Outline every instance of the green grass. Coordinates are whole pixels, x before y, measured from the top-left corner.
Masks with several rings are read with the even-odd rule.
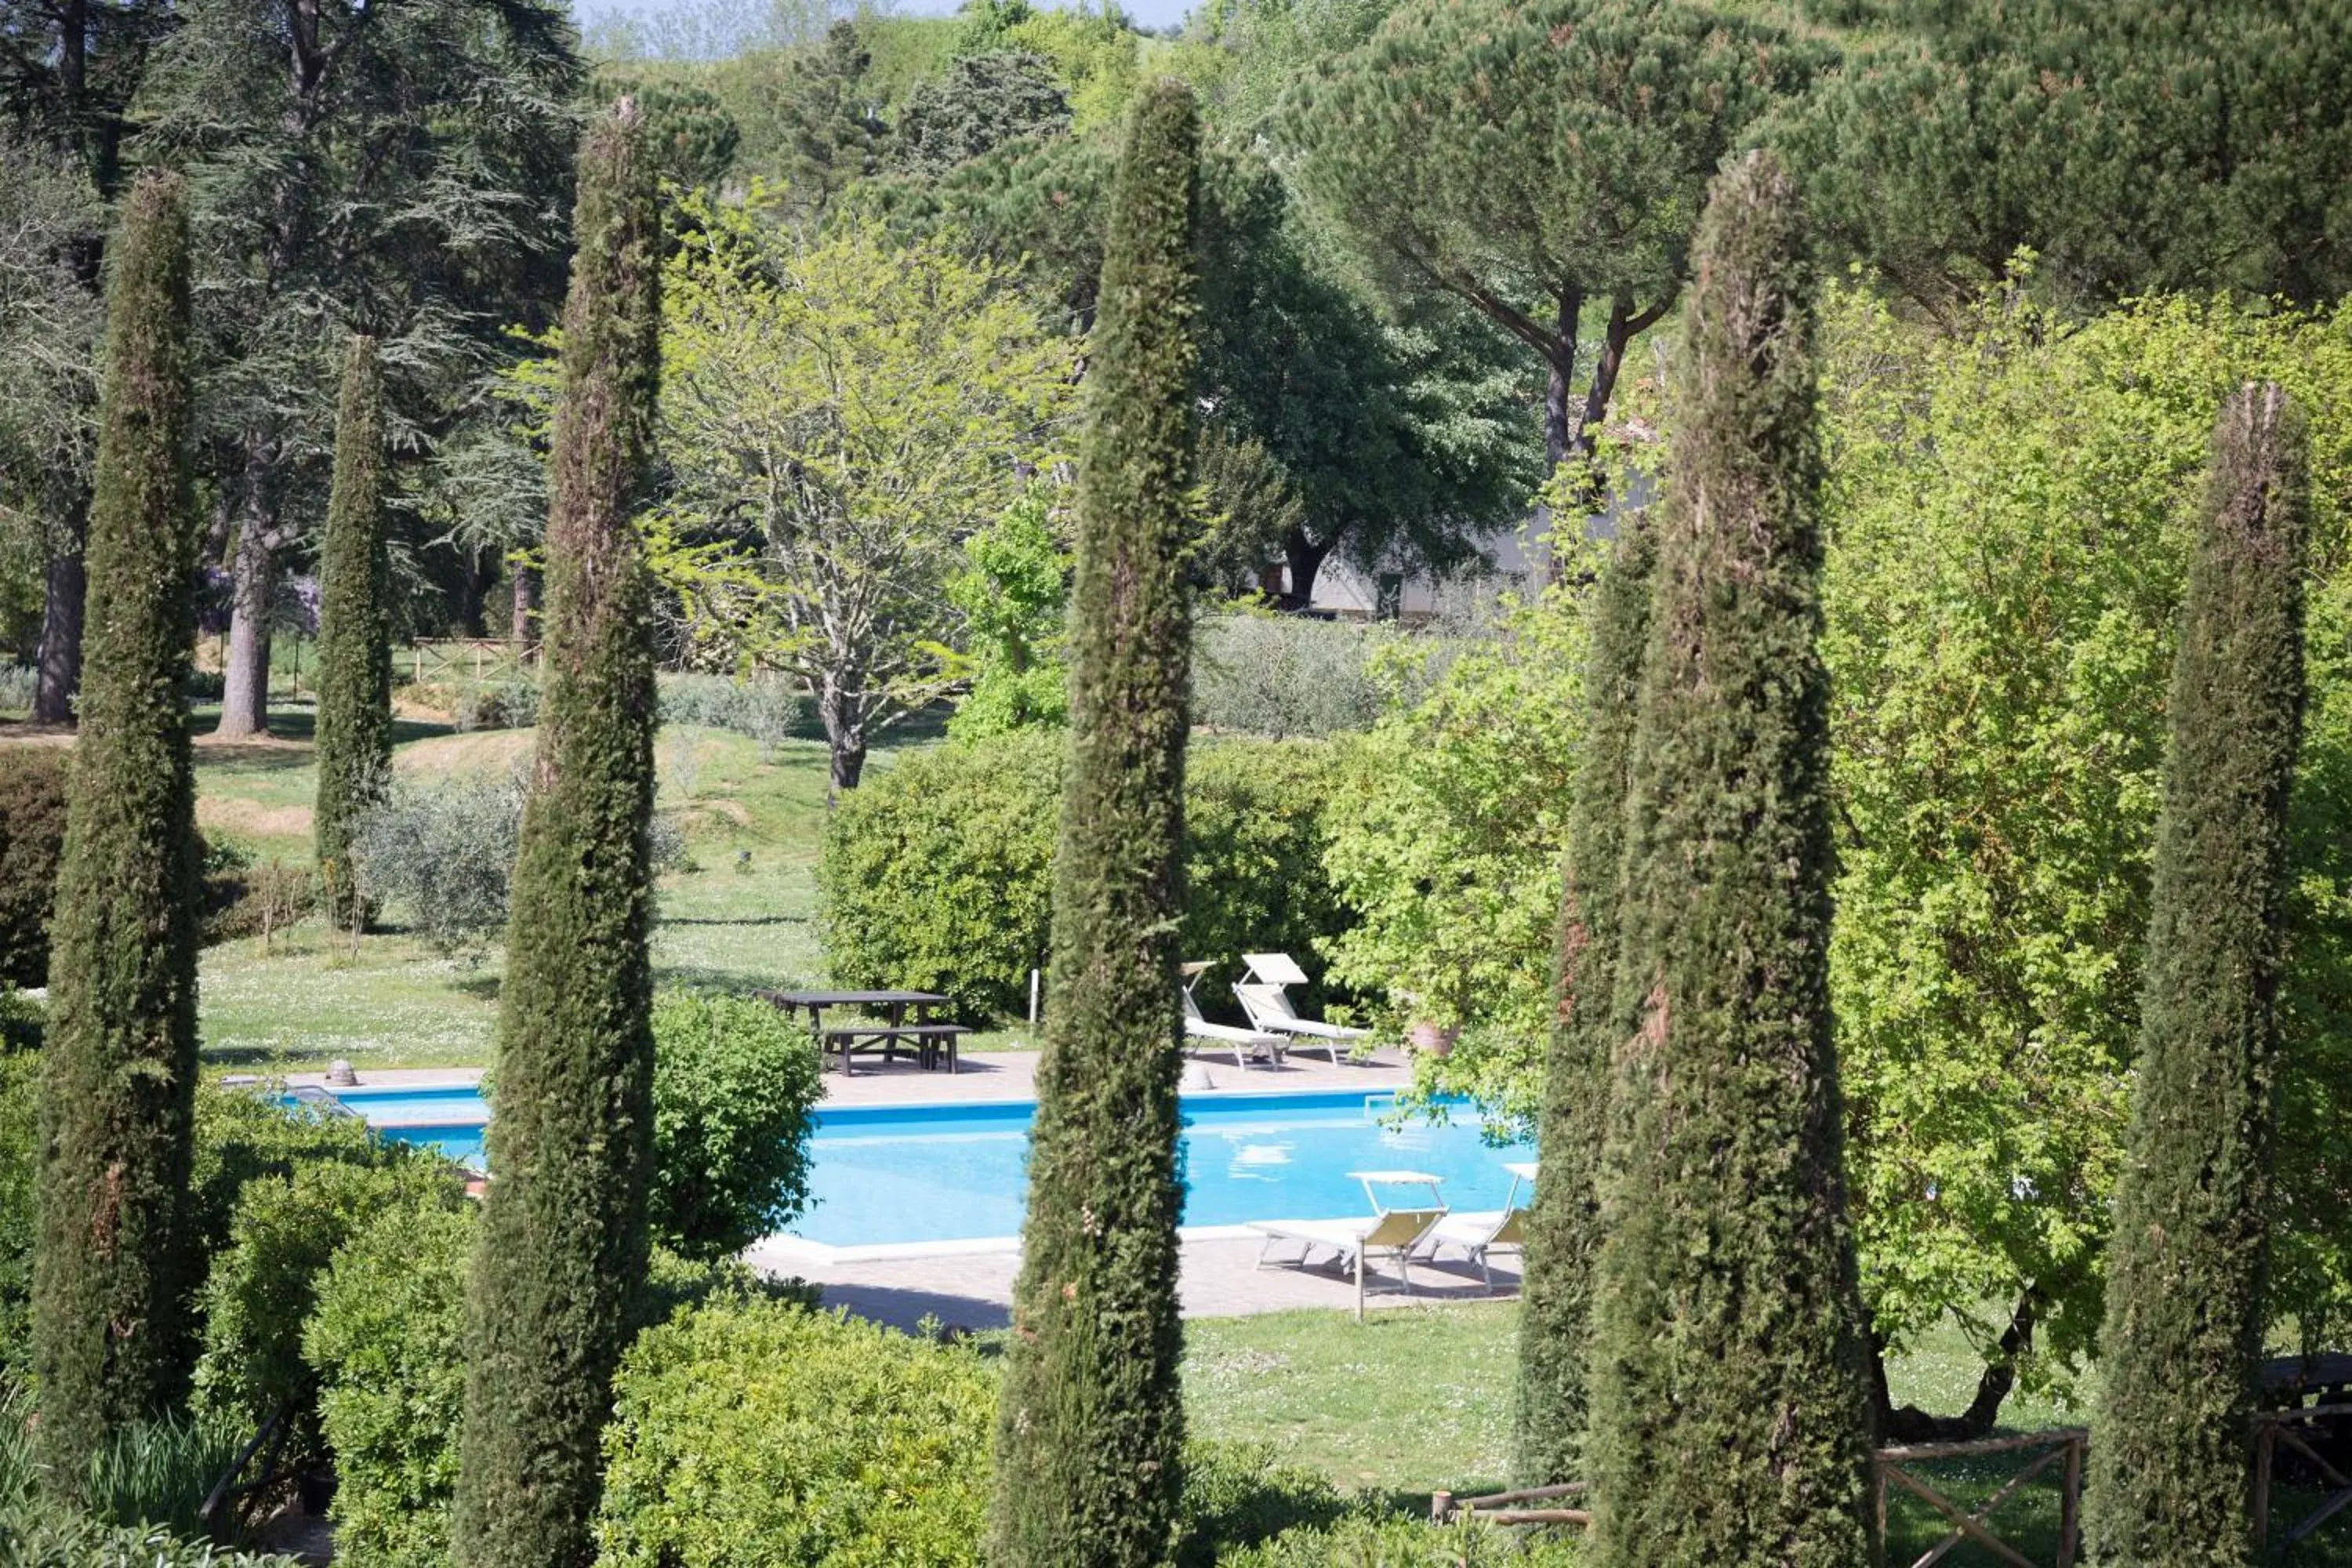
[[[1284,1461],[1319,1471],[1343,1488],[1424,1496],[1434,1489],[1471,1496],[1507,1486],[1517,1305],[1507,1302],[1382,1310],[1360,1326],[1345,1311],[1311,1310],[1187,1321],[1183,1372],[1188,1425],[1195,1436],[1269,1445]],[[1947,1327],[1889,1365],[1889,1384],[1895,1400],[1946,1412],[1965,1406],[1981,1364],[1964,1335]],[[2054,1563],[2060,1525],[2056,1468],[2029,1484],[1991,1516],[1995,1531],[2037,1562]],[[2028,1453],[1919,1464],[1914,1471],[1962,1509],[1973,1511],[2036,1456]],[[1889,1498],[1887,1561],[1908,1563],[1939,1542],[1948,1531],[1927,1506],[1895,1489]],[[2003,1434],[2084,1425],[2084,1411],[2047,1395],[2012,1394],[2000,1414]],[[2284,1562],[2310,1568],[2352,1568],[2352,1521],[2332,1524]],[[2274,1517],[2291,1522],[2317,1501],[2315,1494],[2281,1494]],[[1958,1568],[1997,1563],[1993,1554],[1968,1542],[1942,1560]]]

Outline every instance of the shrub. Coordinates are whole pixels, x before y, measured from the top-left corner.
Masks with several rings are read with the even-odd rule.
[[[60,748],[17,746],[0,749],[0,984],[37,988],[47,984],[50,923],[58,867],[65,835],[67,761],[71,753]]]
[[[1188,1442],[1184,1453],[1181,1506],[1182,1541],[1175,1561],[1179,1568],[1209,1568],[1232,1552],[1260,1544],[1287,1531],[1337,1524],[1354,1506],[1318,1472],[1276,1464],[1271,1446],[1202,1440]]]
[[[317,1285],[316,1306],[302,1331],[302,1355],[321,1380],[319,1405],[323,1436],[335,1455],[337,1487],[331,1509],[338,1560],[373,1568],[442,1568],[448,1559],[449,1513],[456,1484],[465,1374],[466,1279],[477,1221],[473,1205],[394,1208],[380,1215],[337,1253]]]
[[[320,882],[313,866],[274,858],[257,864],[241,852],[218,846],[207,850],[204,891],[203,942],[208,945],[282,931],[320,908]]]
[[[22,1378],[27,1369],[32,1259],[37,1230],[36,1189],[38,1057],[30,1051],[0,1056],[0,1377]]]
[[[1521,1541],[1511,1532],[1467,1521],[1441,1526],[1401,1515],[1363,1515],[1329,1526],[1290,1530],[1259,1545],[1220,1556],[1216,1561],[1224,1568],[1572,1568],[1583,1560],[1573,1542],[1563,1540]]]
[[[516,680],[464,685],[457,689],[449,708],[454,726],[461,733],[533,727],[538,721],[541,699],[540,688],[533,682]]]
[[[1192,668],[1194,721],[1213,729],[1271,736],[1324,736],[1370,729],[1381,711],[1382,693],[1373,673],[1374,659],[1399,637],[1393,626],[1252,615],[1203,616],[1196,630]]]
[[[431,946],[442,953],[481,952],[505,928],[526,790],[520,774],[499,779],[460,775],[422,784],[396,779],[385,798],[361,814],[353,837],[354,854],[368,897],[397,905]],[[683,835],[675,822],[657,817],[652,825],[652,862],[656,871],[678,865],[686,858]]]
[[[659,719],[664,724],[693,724],[725,730],[745,735],[771,752],[785,739],[812,732],[814,719],[810,698],[781,676],[756,676],[743,679],[717,675],[669,674],[657,679]]]
[[[87,1507],[47,1510],[34,1444],[33,1403],[21,1384],[0,1388],[0,1562],[16,1568],[28,1562],[143,1568],[182,1561],[174,1555],[141,1553],[135,1548],[142,1541],[168,1542],[167,1532],[191,1537],[203,1532],[199,1510],[213,1484],[233,1458],[241,1435],[219,1426],[174,1415],[128,1426],[92,1457],[78,1492]],[[26,1549],[29,1542],[46,1542],[54,1556]],[[118,1532],[116,1527],[137,1527],[137,1533]]]
[[[1035,731],[919,752],[845,796],[827,822],[819,877],[822,923],[836,981],[848,985],[903,985],[947,994],[966,1016],[1011,1016],[1025,1007],[1030,969],[1044,965],[1053,855],[1066,735]],[[1223,963],[1246,951],[1286,950],[1314,971],[1318,943],[1346,929],[1348,917],[1322,872],[1324,811],[1343,760],[1337,745],[1226,741],[1192,747],[1186,784],[1187,905],[1181,930],[1185,957]]]
[[[0,710],[14,712],[30,712],[38,683],[38,671],[33,665],[0,664]]]
[[[316,1437],[316,1415],[309,1398],[311,1378],[300,1347],[303,1326],[312,1310],[318,1282],[338,1249],[383,1213],[402,1208],[457,1208],[465,1203],[463,1177],[437,1156],[391,1147],[392,1157],[381,1166],[331,1161],[298,1164],[289,1176],[266,1177],[245,1184],[229,1221],[230,1246],[215,1258],[201,1297],[205,1349],[195,1370],[195,1405],[248,1431],[283,1406],[293,1405],[292,1451],[298,1455]]]
[[[923,1342],[853,1320],[752,1300],[717,1300],[644,1332],[625,1357],[615,1383],[615,1413],[604,1438],[608,1465],[597,1531],[602,1568],[835,1568],[908,1563],[951,1564],[973,1562],[983,1521],[996,1377],[975,1352]]]
[[[387,795],[358,816],[353,837],[353,854],[369,893],[400,909],[436,951],[449,952],[484,947],[504,925],[525,791],[520,779],[457,776],[421,784],[396,779]]]
[[[230,1246],[232,1220],[245,1185],[259,1179],[289,1177],[302,1165],[331,1163],[377,1167],[405,1156],[396,1147],[378,1138],[363,1121],[351,1115],[331,1115],[315,1107],[282,1104],[270,1086],[247,1088],[199,1083],[195,1107],[195,1145],[190,1185],[188,1221],[198,1257],[210,1259]]]
[[[656,1239],[688,1258],[722,1258],[782,1226],[806,1205],[813,1110],[822,1092],[817,1055],[808,1032],[775,1007],[755,999],[671,993],[655,1000],[654,1170],[648,1214]]]

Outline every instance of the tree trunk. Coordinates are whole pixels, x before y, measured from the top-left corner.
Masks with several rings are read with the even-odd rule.
[[[1570,286],[1558,293],[1553,343],[1547,354],[1548,367],[1545,398],[1545,437],[1548,471],[1556,468],[1568,457],[1575,433],[1570,416],[1570,389],[1575,372],[1578,343],[1577,335],[1582,303],[1582,290]]]
[[[214,733],[230,739],[267,734],[269,640],[268,622],[276,564],[276,547],[269,532],[257,518],[248,516],[239,538],[232,565],[232,610],[227,648],[224,662],[224,689],[221,715]]]
[[[74,700],[79,688],[86,581],[83,545],[87,511],[77,510],[67,542],[53,545],[46,568],[44,616],[37,657],[37,683],[31,717],[37,723],[68,723],[74,720]]]
[[[512,603],[509,638],[511,648],[518,660],[527,660],[538,647],[540,637],[539,615],[541,574],[538,569],[518,562],[513,567],[511,586]]]
[[[1286,534],[1283,546],[1290,579],[1289,592],[1282,597],[1282,607],[1286,610],[1301,611],[1310,608],[1316,582],[1321,566],[1332,548],[1332,542],[1314,542],[1302,529],[1291,528]]]
[[[2030,1351],[2036,1317],[2036,1298],[2030,1291],[2021,1298],[2008,1327],[2004,1330],[1995,1358],[1981,1370],[1978,1387],[1968,1408],[1957,1416],[1941,1416],[1912,1405],[1893,1406],[1885,1370],[1884,1345],[1874,1333],[1870,1338],[1870,1386],[1874,1428],[1880,1441],[1895,1444],[1971,1441],[1990,1436],[2006,1398],[2015,1386],[2017,1361]]]

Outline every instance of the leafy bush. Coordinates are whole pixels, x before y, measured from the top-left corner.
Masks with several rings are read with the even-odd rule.
[[[398,907],[438,952],[481,952],[504,929],[526,792],[520,773],[501,779],[460,774],[422,784],[396,777],[387,796],[361,815],[354,830],[353,853],[369,896]],[[673,821],[656,816],[652,828],[652,859],[657,871],[683,861],[684,837]]]
[[[336,1457],[337,1487],[331,1509],[338,1560],[373,1568],[442,1568],[447,1560],[450,1506],[456,1486],[465,1373],[465,1289],[477,1216],[472,1205],[452,1208],[426,1205],[385,1210],[338,1251],[317,1287],[315,1307],[302,1331],[302,1354],[321,1381],[319,1405],[323,1436]]]
[[[34,666],[8,663],[0,665],[0,710],[29,713],[37,688],[37,670]]]
[[[450,710],[454,727],[461,733],[533,727],[538,721],[541,699],[540,688],[534,683],[518,680],[464,685],[457,689]]]
[[[1181,1504],[1183,1540],[1176,1557],[1177,1568],[1209,1568],[1231,1552],[1262,1543],[1287,1531],[1338,1523],[1356,1507],[1318,1472],[1276,1464],[1271,1446],[1196,1440],[1186,1445]]]
[[[655,1000],[655,1166],[649,1210],[656,1238],[688,1258],[722,1258],[788,1223],[806,1205],[813,1110],[822,1093],[816,1051],[807,1031],[777,1008],[753,999],[670,992]]]
[[[240,850],[213,843],[205,855],[202,941],[207,945],[281,931],[317,910],[320,906],[320,889],[315,869],[308,861],[289,862],[277,858],[257,864]]]
[[[227,1248],[239,1196],[247,1184],[260,1179],[290,1177],[299,1167],[323,1162],[377,1167],[405,1156],[355,1116],[329,1113],[314,1106],[282,1104],[273,1085],[232,1086],[199,1081],[195,1108],[195,1142],[190,1187],[192,1248],[207,1260]]]
[[[984,1518],[996,1376],[973,1350],[932,1344],[856,1321],[753,1300],[717,1300],[644,1332],[627,1354],[615,1382],[615,1413],[604,1436],[609,1467],[597,1529],[602,1568],[847,1568],[909,1563],[951,1564],[973,1562]]]
[[[36,1194],[38,1055],[28,1050],[0,1056],[0,1378],[24,1376],[28,1371],[32,1256],[37,1227]]]
[[[0,984],[36,988],[46,984],[48,962],[48,935],[56,878],[66,828],[66,783],[69,752],[62,748],[13,746],[0,749]]]
[[[1583,1559],[1573,1542],[1563,1538],[1524,1542],[1509,1531],[1466,1521],[1441,1527],[1402,1515],[1364,1514],[1330,1526],[1290,1530],[1261,1544],[1222,1555],[1215,1561],[1224,1568],[1572,1568]]]
[[[743,679],[703,674],[664,674],[657,679],[659,716],[662,723],[703,725],[745,735],[770,752],[787,738],[815,732],[811,700],[782,677],[757,676]]]
[[[215,1258],[201,1297],[205,1335],[194,1381],[195,1406],[248,1430],[290,1402],[294,1406],[293,1451],[299,1455],[318,1435],[300,1337],[314,1303],[318,1282],[338,1249],[383,1214],[396,1209],[455,1209],[466,1203],[463,1178],[457,1169],[432,1153],[389,1147],[394,1156],[379,1166],[332,1161],[298,1164],[289,1176],[267,1176],[245,1184],[231,1216],[229,1247]]]
[[[1066,737],[1054,732],[1017,733],[919,752],[845,796],[827,822],[819,873],[821,919],[835,979],[845,984],[908,986],[949,994],[965,1016],[1007,1016],[1025,1007],[1029,970],[1043,966],[1048,933],[1051,869]],[[1188,763],[1186,802],[1188,903],[1181,929],[1187,956],[1223,963],[1246,951],[1284,950],[1314,969],[1318,943],[1345,929],[1348,921],[1321,868],[1325,809],[1341,763],[1336,745],[1233,741],[1195,745]]]
[[[1486,636],[1447,647],[1433,677],[1418,647],[1399,648],[1379,671],[1390,709],[1354,752],[1326,859],[1328,875],[1361,920],[1328,947],[1333,977],[1376,999],[1401,1022],[1422,1021],[1465,1032],[1451,1057],[1424,1058],[1442,1089],[1469,1092],[1515,1115],[1531,1117],[1541,1081],[1540,1054],[1549,1037],[1550,963],[1576,757],[1582,732],[1583,592],[1555,588],[1537,603],[1510,608]]]
[[[1194,721],[1212,729],[1270,736],[1324,736],[1370,729],[1381,711],[1382,691],[1373,674],[1373,661],[1401,635],[1391,626],[1254,615],[1204,616],[1196,627],[1192,671]]]

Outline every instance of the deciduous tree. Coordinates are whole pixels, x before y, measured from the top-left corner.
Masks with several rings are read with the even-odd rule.
[[[1181,906],[1181,842],[1190,634],[1185,580],[1187,463],[1192,449],[1198,121],[1191,92],[1171,81],[1144,90],[1132,114],[1115,192],[1078,489],[1079,554],[1073,608],[1071,752],[1056,857],[1047,1036],[1029,1159],[1030,1194],[995,1447],[996,1479],[985,1556],[1000,1568],[1154,1568],[1169,1560],[1176,1531],[1181,1429],[1176,1267],[1179,1027],[1174,929]]]
[[[970,535],[1002,514],[1023,485],[1022,470],[1045,460],[1071,401],[1071,348],[1045,333],[994,268],[970,262],[940,239],[896,246],[872,220],[847,216],[814,238],[746,210],[700,206],[667,271],[663,446],[681,481],[656,542],[656,568],[742,658],[786,670],[809,682],[830,744],[832,788],[855,788],[872,737],[943,689],[939,646],[952,640],[957,615],[944,590]]]

